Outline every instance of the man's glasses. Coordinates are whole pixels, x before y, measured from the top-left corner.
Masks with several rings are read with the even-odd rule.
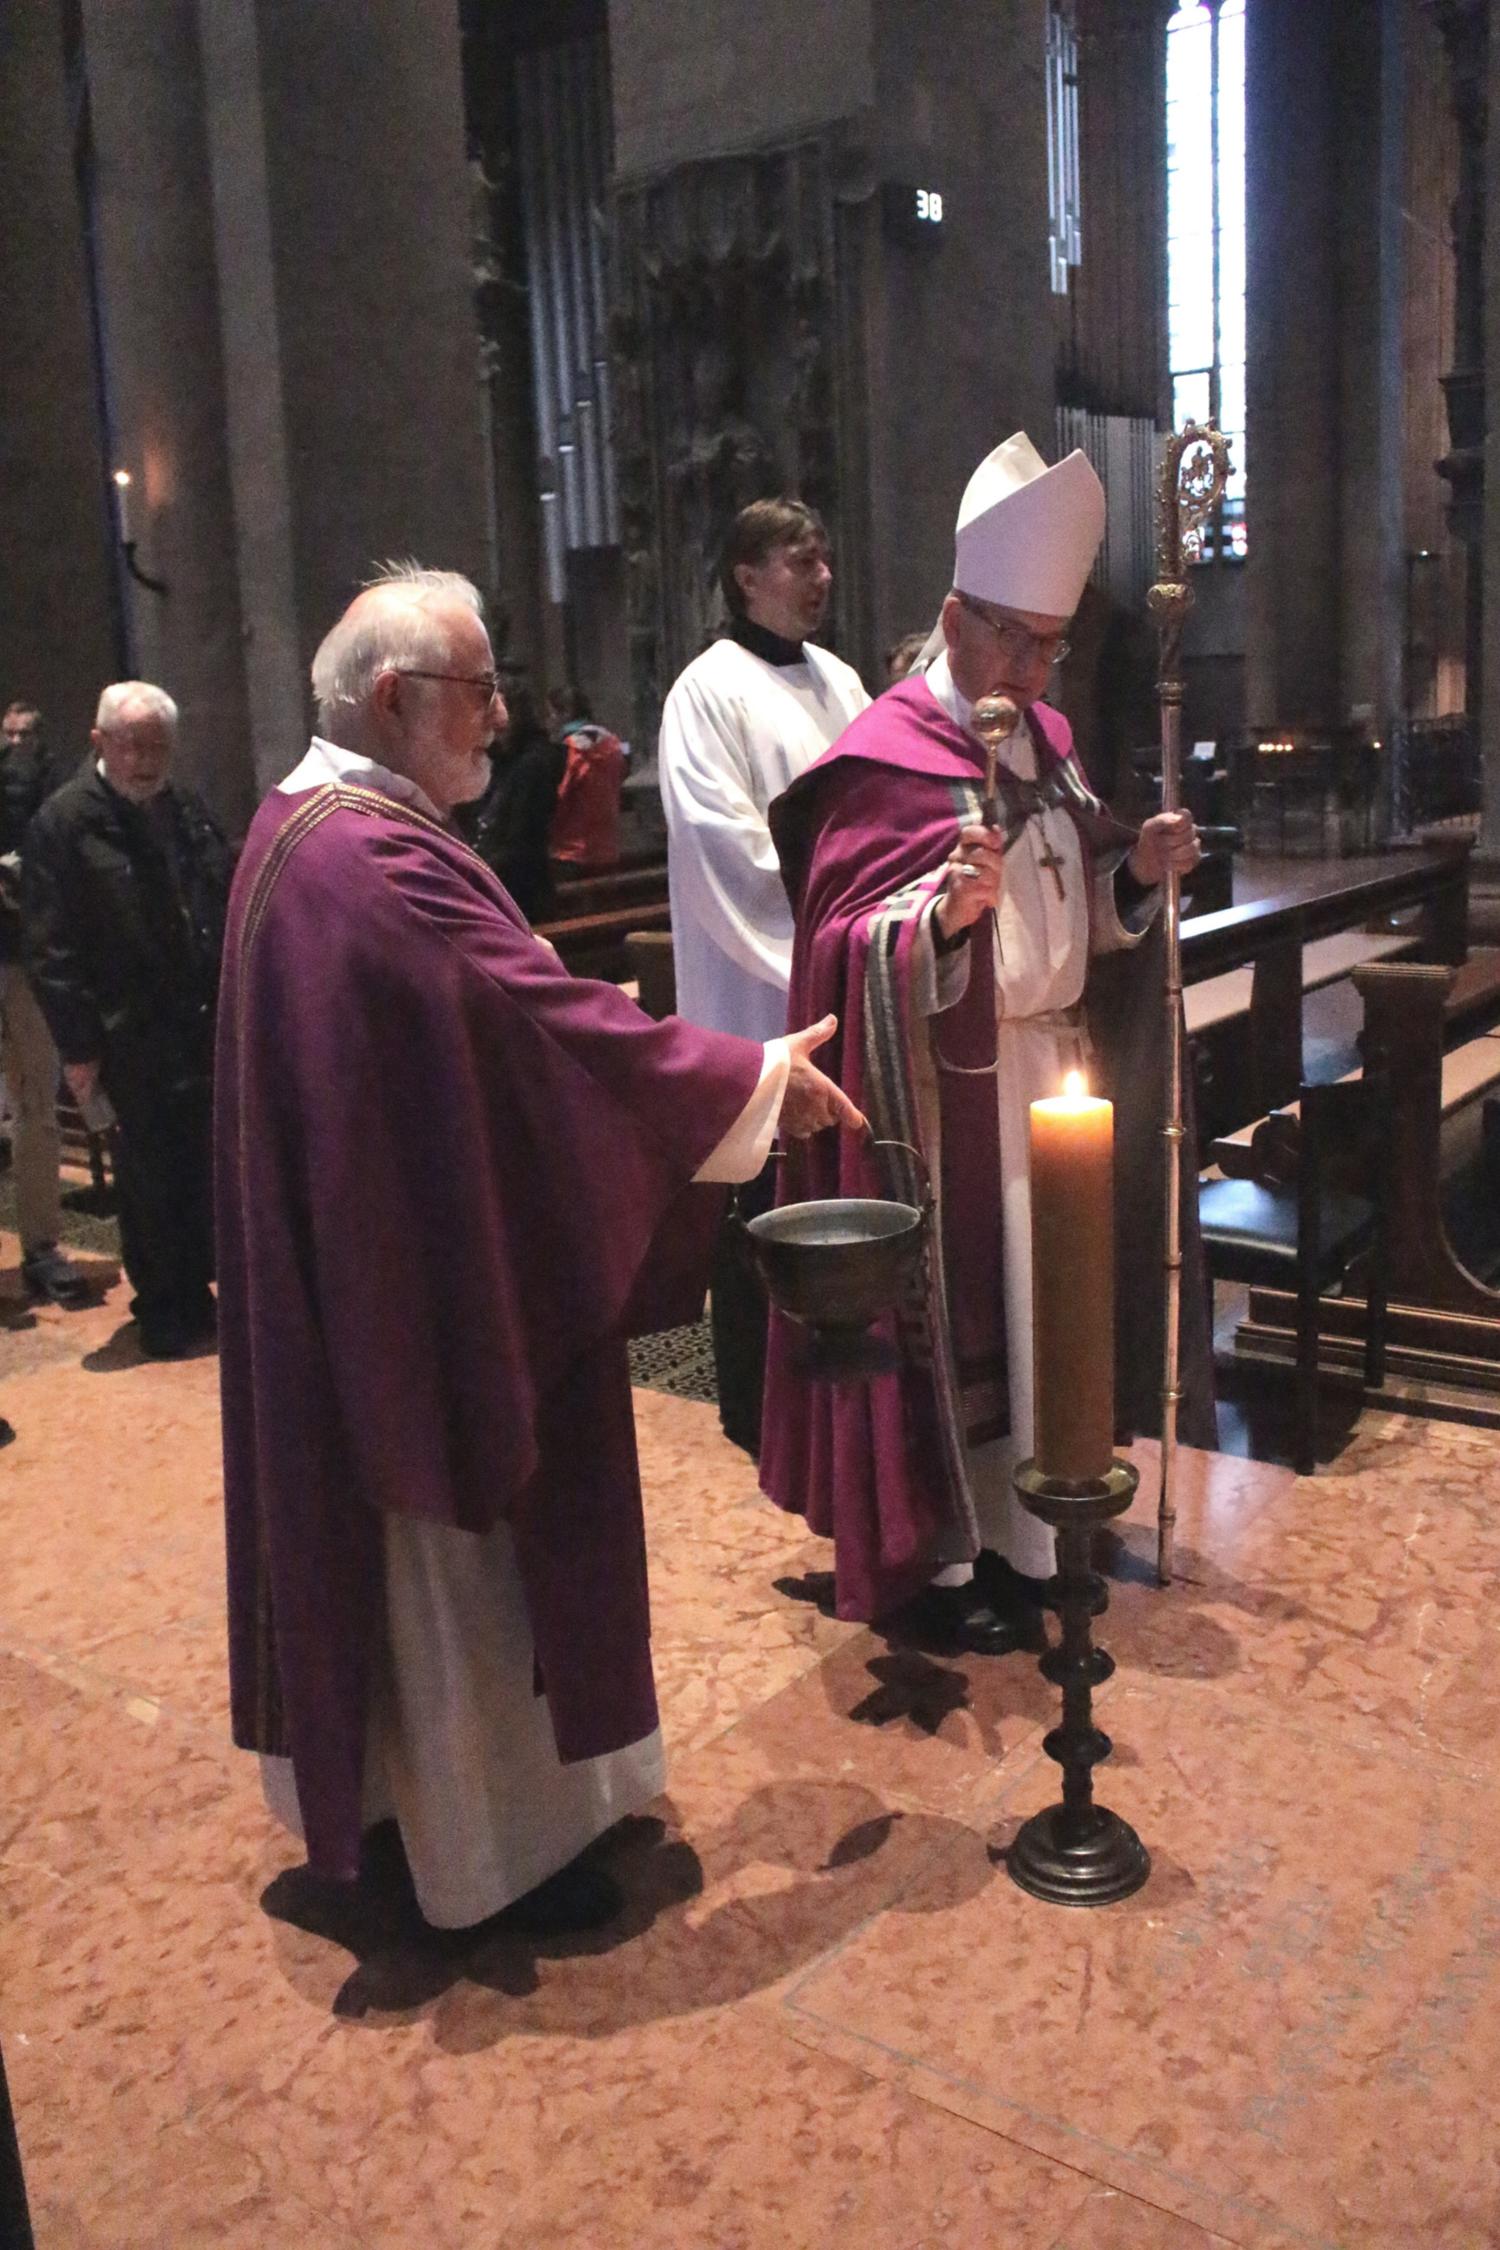
[[[398,676],[462,685],[482,691],[486,701],[492,700],[501,690],[500,678],[493,670],[477,675],[455,675],[406,667],[398,668]]]
[[[1007,662],[1019,667],[1040,664],[1049,669],[1063,662],[1069,653],[1071,643],[1062,635],[1039,635],[1019,623],[994,619],[979,602],[955,588],[955,597],[961,605],[993,634]]]

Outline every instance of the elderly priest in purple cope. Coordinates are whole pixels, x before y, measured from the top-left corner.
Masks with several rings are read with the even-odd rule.
[[[643,1016],[614,986],[571,978],[447,818],[486,784],[486,744],[504,716],[477,594],[463,578],[395,568],[358,597],[324,642],[312,667],[321,734],[254,820],[233,890],[221,1002],[217,1126],[220,1310],[234,1739],[261,1754],[271,1806],[303,1836],[314,1872],[354,1879],[366,1829],[395,1817],[424,1917],[452,1930],[509,1909],[525,1928],[580,1927],[607,1918],[619,1896],[598,1869],[571,1865],[594,1837],[659,1792],[664,1771],[650,1656],[646,1556],[624,1337],[682,1316],[705,1267],[719,1199],[700,1182],[753,1176],[777,1124],[792,1135],[862,1120],[809,1059],[832,1023],[766,1045]]]
[[[1197,837],[1188,814],[1157,815],[1139,832],[1120,826],[1087,790],[1064,718],[1041,699],[1104,531],[1105,494],[1081,451],[1049,469],[1022,433],[988,455],[968,484],[957,518],[955,575],[921,673],[889,689],[771,808],[770,823],[796,917],[790,1020],[835,1007],[844,1024],[832,1068],[879,1133],[920,1153],[889,1155],[884,1178],[856,1143],[798,1151],[782,1190],[793,1197],[936,1189],[939,1219],[920,1294],[900,1314],[901,1369],[855,1387],[807,1383],[787,1321],[773,1317],[761,1466],[766,1492],[835,1540],[837,1610],[845,1617],[877,1618],[913,1598],[928,1628],[965,1649],[998,1653],[1034,1640],[1040,1588],[1054,1567],[1052,1534],[1016,1502],[1011,1470],[1033,1447],[1029,1107],[1081,1063],[1116,1102],[1122,1328],[1134,1354],[1122,1404],[1138,1428],[1148,1419],[1153,1279],[1161,1274],[1162,964],[1153,929],[1162,875],[1196,864]],[[1213,1443],[1211,1392],[1200,1291],[1183,1292],[1187,1393],[1180,1426],[1190,1442]],[[977,700],[1007,696],[1024,718],[999,755],[1000,834],[980,821],[985,755],[970,723]],[[1109,979],[1107,956],[1134,956],[1144,974]]]

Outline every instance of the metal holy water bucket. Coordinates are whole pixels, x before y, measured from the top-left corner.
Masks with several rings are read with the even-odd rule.
[[[805,1329],[804,1371],[822,1380],[860,1380],[900,1365],[894,1345],[869,1333],[871,1324],[897,1304],[919,1264],[932,1223],[933,1193],[922,1153],[903,1141],[874,1141],[871,1147],[903,1149],[915,1158],[925,1181],[921,1205],[881,1198],[835,1198],[784,1205],[743,1223],[772,1304]]]

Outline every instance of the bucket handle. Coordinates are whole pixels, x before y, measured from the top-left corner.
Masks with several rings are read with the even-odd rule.
[[[915,1145],[899,1139],[872,1136],[866,1145],[870,1150],[883,1149],[898,1149],[913,1157],[920,1170],[921,1182],[921,1198],[920,1207],[924,1214],[931,1214],[935,1201],[930,1171],[925,1155]]]
[[[871,1135],[865,1144],[867,1150],[888,1149],[900,1150],[913,1157],[920,1170],[921,1180],[920,1210],[928,1217],[936,1206],[930,1171],[925,1155],[918,1147],[903,1140]],[[740,1198],[742,1182],[731,1189],[729,1215],[742,1231],[748,1231]],[[769,1151],[768,1162],[782,1162],[790,1152],[782,1145],[775,1144]]]

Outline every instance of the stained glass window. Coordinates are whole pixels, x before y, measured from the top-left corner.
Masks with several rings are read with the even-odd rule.
[[[1190,0],[1173,13],[1167,28],[1168,313],[1174,424],[1212,416],[1231,444],[1232,472],[1219,523],[1203,552],[1243,557],[1245,550],[1245,0]]]

